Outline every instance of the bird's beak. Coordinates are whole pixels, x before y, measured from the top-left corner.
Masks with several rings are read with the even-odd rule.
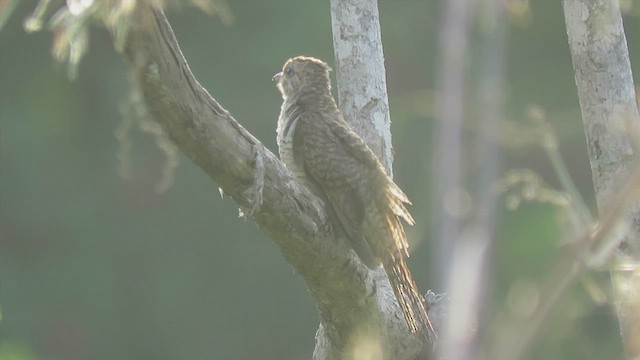
[[[282,76],[282,72],[280,72],[276,74],[272,77],[272,81],[276,81],[279,82],[279,81]]]

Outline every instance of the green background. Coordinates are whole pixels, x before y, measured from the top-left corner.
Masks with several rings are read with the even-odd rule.
[[[114,133],[122,118],[119,109],[129,95],[128,69],[103,28],[92,28],[89,53],[80,65],[78,79],[69,81],[64,67],[50,57],[51,33],[26,34],[21,23],[34,7],[35,1],[22,1],[0,35],[0,360],[150,359],[310,359],[318,323],[316,311],[304,285],[273,244],[252,222],[240,220],[235,202],[220,198],[216,184],[181,154],[174,185],[165,195],[154,192],[166,159],[150,135],[132,129],[131,175],[128,180],[119,176],[118,141]],[[329,1],[228,1],[236,20],[230,27],[188,6],[168,14],[182,50],[199,82],[251,132],[275,152],[275,126],[281,99],[270,79],[288,57],[300,54],[316,56],[333,63]],[[408,233],[417,244],[410,265],[422,289],[436,282],[430,276],[430,219],[434,218],[432,199],[433,92],[437,81],[438,35],[443,10],[439,1],[386,1],[379,2],[396,157],[395,177],[414,202],[412,211],[419,224]],[[531,12],[510,18],[505,78],[505,113],[510,122],[526,124],[526,111],[533,103],[542,107],[558,135],[560,148],[571,174],[589,205],[594,208],[592,183],[560,1],[531,1]],[[544,279],[557,256],[565,226],[558,210],[548,205],[530,204],[513,211],[503,209],[492,263],[495,278],[488,290],[492,309],[478,328],[496,328],[514,289],[530,288]],[[614,359],[623,357],[613,310],[608,304],[597,305],[580,285],[563,300],[553,320],[536,344],[533,359]],[[560,185],[540,146],[505,147],[506,168],[533,168],[552,188]],[[639,16],[625,15],[625,25],[634,71],[640,71]],[[601,290],[609,292],[606,272],[593,275]],[[473,39],[468,69],[477,69],[477,50]],[[468,133],[473,133],[474,111],[467,112]],[[632,2],[633,11],[640,12],[640,4]],[[465,150],[465,157],[472,159],[472,148]]]

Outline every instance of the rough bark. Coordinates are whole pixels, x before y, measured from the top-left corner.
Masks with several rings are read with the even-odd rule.
[[[392,176],[393,149],[391,139],[389,104],[387,94],[386,75],[381,37],[377,0],[331,0],[331,8],[332,28],[339,104],[344,116],[354,129],[367,143],[385,166],[388,173]]]
[[[564,12],[582,115],[588,146],[588,150],[598,208],[601,215],[614,205],[611,201],[634,169],[640,163],[638,155],[638,134],[640,127],[631,67],[618,0],[563,0]],[[627,359],[635,359],[640,356],[640,271],[637,267],[640,262],[640,202],[635,202],[625,214],[629,230],[619,256],[621,261],[630,262],[632,266],[622,266],[612,270],[617,311]]]
[[[232,197],[281,250],[286,259],[303,279],[319,309],[321,325],[316,335],[315,360],[354,358],[357,352],[368,351],[385,359],[414,359],[424,347],[423,340],[409,333],[386,277],[382,271],[372,271],[362,265],[343,239],[336,239],[319,200],[294,180],[279,160],[237,122],[196,80],[183,57],[169,23],[161,10],[142,6],[137,11],[136,25],[130,30],[124,52],[136,83],[151,114],[181,151],[212,178],[228,196]]]

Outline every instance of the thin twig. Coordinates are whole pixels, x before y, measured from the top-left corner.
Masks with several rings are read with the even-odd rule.
[[[556,267],[549,277],[546,284],[541,292],[541,299],[531,314],[524,319],[514,324],[503,333],[507,335],[493,347],[489,358],[500,360],[515,360],[523,358],[535,339],[540,333],[541,327],[549,318],[552,311],[558,304],[561,298],[582,273],[590,267],[590,259],[598,249],[614,249],[616,246],[611,246],[610,241],[619,241],[619,237],[611,237],[620,222],[624,219],[623,215],[628,208],[640,200],[640,168],[638,168],[624,184],[610,203],[611,207],[603,211],[604,216],[593,232],[587,229],[570,242],[566,253],[560,258]]]
[[[558,145],[557,140],[551,131],[546,131],[543,141],[542,146],[552,165],[564,189],[569,195],[574,209],[574,213],[579,217],[576,224],[576,228],[583,228],[593,223],[593,217],[588,207],[584,201],[571,177],[558,149]]]

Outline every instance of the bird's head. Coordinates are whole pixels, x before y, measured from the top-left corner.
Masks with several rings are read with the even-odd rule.
[[[298,56],[288,60],[283,67],[282,72],[278,73],[273,77],[273,81],[277,81],[277,86],[281,93],[284,100],[294,95],[309,91],[315,91],[322,92],[330,90],[329,66],[321,60],[312,57]]]

